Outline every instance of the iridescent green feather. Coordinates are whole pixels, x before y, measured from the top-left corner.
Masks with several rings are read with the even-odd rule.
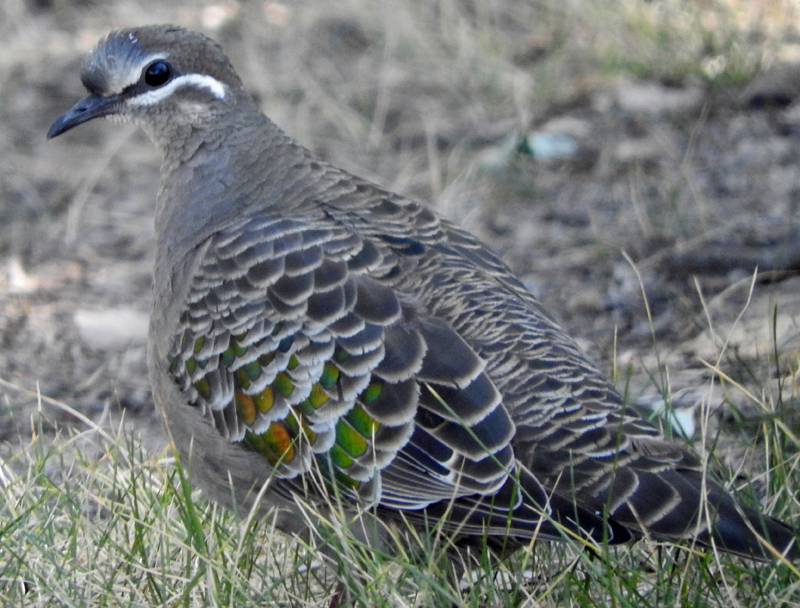
[[[211,398],[211,392],[209,384],[207,379],[204,377],[194,383],[194,386],[200,396],[207,400]]]
[[[256,381],[260,376],[262,372],[261,364],[257,361],[252,361],[244,366],[243,369],[250,381]]]
[[[339,370],[334,365],[326,364],[320,377],[319,384],[325,389],[330,389],[335,386],[339,376]]]
[[[274,390],[279,394],[285,397],[290,396],[294,388],[291,380],[287,374],[283,373],[278,373],[272,385]]]
[[[339,447],[348,453],[351,457],[358,457],[364,454],[368,448],[368,443],[364,436],[355,429],[345,420],[341,420],[335,425],[336,444],[334,447]]]
[[[379,396],[381,392],[383,384],[379,382],[372,382],[364,391],[361,395],[361,398],[364,403],[368,405],[374,402]]]
[[[379,423],[369,416],[360,406],[356,405],[345,417],[348,423],[364,438],[371,439],[379,427]]]

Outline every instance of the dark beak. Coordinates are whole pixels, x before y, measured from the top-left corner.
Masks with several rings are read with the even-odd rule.
[[[47,133],[47,138],[50,139],[62,134],[71,129],[92,119],[112,114],[118,99],[116,94],[108,97],[96,96],[90,96],[83,99],[76,103],[73,107],[54,122]]]

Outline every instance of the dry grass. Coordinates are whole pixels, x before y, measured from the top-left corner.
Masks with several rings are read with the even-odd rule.
[[[622,1],[613,6],[593,0],[563,3],[522,0],[450,0],[220,3],[90,2],[5,0],[0,11],[0,261],[9,270],[0,280],[0,377],[30,392],[3,385],[0,415],[0,599],[6,605],[323,606],[342,583],[363,606],[788,606],[800,604],[800,574],[790,565],[763,565],[683,548],[637,545],[589,553],[567,544],[539,543],[496,565],[484,559],[463,589],[453,589],[442,574],[446,543],[426,538],[394,555],[375,556],[356,547],[333,521],[343,559],[332,569],[321,568],[322,555],[258,522],[219,511],[191,490],[166,451],[149,408],[142,342],[92,347],[73,322],[77,308],[148,310],[152,218],[158,160],[140,134],[110,125],[88,125],[68,141],[45,145],[43,135],[50,121],[79,97],[78,57],[110,28],[165,20],[208,31],[221,42],[267,113],[293,136],[326,158],[385,186],[428,201],[491,241],[544,300],[606,365],[633,400],[647,391],[665,395],[689,385],[699,397],[697,444],[735,492],[790,522],[798,521],[798,347],[796,282],[752,284],[750,271],[708,274],[696,280],[660,270],[663,259],[727,234],[735,219],[747,225],[766,215],[785,225],[796,221],[797,162],[781,138],[758,136],[763,121],[715,102],[741,94],[737,85],[796,52],[800,14],[792,0]],[[702,105],[679,115],[625,115],[614,107],[617,83],[630,77],[709,92]],[[519,141],[555,117],[591,124],[586,153],[566,163],[542,163],[520,152]],[[655,151],[620,161],[621,143],[647,141]],[[630,250],[639,278],[619,251]],[[650,300],[650,315],[642,305],[642,289]],[[30,391],[39,385],[52,403]]]

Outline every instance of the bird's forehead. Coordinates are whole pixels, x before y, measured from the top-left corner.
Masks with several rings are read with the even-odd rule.
[[[105,96],[119,93],[127,87],[139,81],[143,68],[156,59],[165,59],[169,56],[168,52],[151,50],[142,45],[134,32],[115,32],[100,42],[87,58],[82,69],[81,78],[84,85],[92,94]]]

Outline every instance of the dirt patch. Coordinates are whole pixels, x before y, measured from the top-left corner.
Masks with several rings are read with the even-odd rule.
[[[6,6],[0,48],[0,380],[62,400],[90,419],[125,410],[130,428],[145,429],[152,446],[162,446],[146,378],[145,344],[153,244],[152,210],[158,181],[158,157],[144,136],[127,125],[89,124],[53,142],[43,139],[50,123],[84,94],[77,77],[83,53],[111,27],[166,20],[208,31],[224,45],[265,112],[324,158],[392,189],[429,202],[489,242],[575,337],[634,401],[647,402],[665,392],[687,389],[714,409],[714,420],[725,422],[732,408],[757,417],[759,407],[739,391],[709,381],[716,375],[701,358],[770,399],[796,381],[800,303],[797,210],[800,199],[800,124],[795,71],[776,72],[746,86],[718,89],[689,79],[676,85],[607,76],[574,85],[554,103],[544,103],[531,91],[549,85],[540,68],[550,50],[520,24],[513,1],[486,27],[496,39],[484,48],[470,37],[482,15],[414,13],[403,8],[351,10],[269,2],[246,9],[231,4],[181,5],[75,2],[38,2]],[[1,456],[10,456],[30,432],[36,397],[4,385],[0,424]],[[46,430],[81,422],[60,410],[44,405]],[[727,458],[731,464],[744,453],[734,433]]]

